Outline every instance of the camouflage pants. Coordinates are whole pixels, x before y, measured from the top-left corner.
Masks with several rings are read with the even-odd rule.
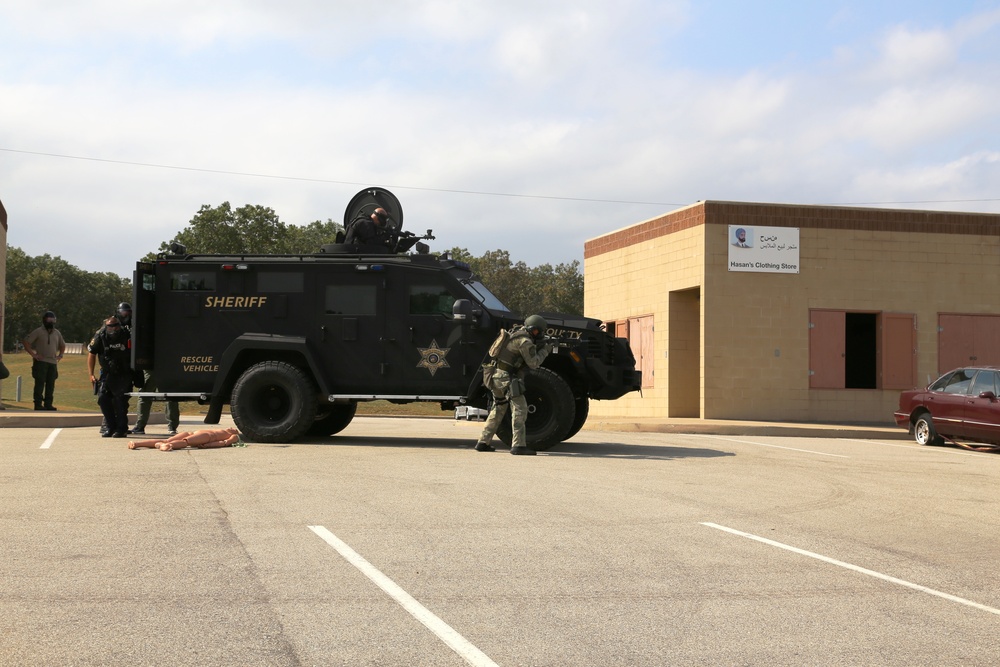
[[[495,400],[478,442],[487,443],[491,441],[503,419],[507,416],[508,404],[512,410],[512,447],[525,447],[525,422],[528,415],[526,398],[522,395],[510,398],[511,383],[517,378],[512,378],[510,374],[504,371],[498,370],[493,376],[489,388],[494,393]]]

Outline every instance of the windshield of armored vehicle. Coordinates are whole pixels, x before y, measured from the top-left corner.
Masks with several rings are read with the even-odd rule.
[[[511,312],[487,287],[477,280],[471,279],[462,281],[472,292],[478,296],[481,303],[489,310],[505,312]]]

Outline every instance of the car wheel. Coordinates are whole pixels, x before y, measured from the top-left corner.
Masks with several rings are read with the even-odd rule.
[[[578,433],[585,423],[589,414],[589,397],[583,396],[575,399],[575,414],[573,424],[567,433],[563,436],[562,440],[564,441],[569,439]]]
[[[333,405],[317,414],[316,419],[306,432],[309,436],[329,436],[340,432],[350,424],[356,414],[357,402],[346,404],[339,404]]]
[[[300,368],[284,362],[268,361],[251,366],[238,379],[233,389],[231,401],[231,412],[236,425],[250,442],[289,442],[304,434],[316,417],[316,392],[310,379]]]
[[[525,440],[528,447],[537,450],[545,450],[562,441],[572,426],[575,415],[575,402],[572,392],[566,382],[557,373],[545,368],[530,370],[525,379],[525,398],[528,405],[528,414],[525,426]],[[498,425],[497,436],[505,445],[512,445],[512,410],[508,409],[507,417]]]
[[[933,424],[932,418],[930,412],[925,412],[920,415],[914,423],[914,427],[913,431],[915,440],[919,445],[929,445],[933,446],[942,444],[942,438],[937,434]]]

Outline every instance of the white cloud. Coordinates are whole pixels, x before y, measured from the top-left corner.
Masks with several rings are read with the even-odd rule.
[[[903,184],[917,180],[923,199],[990,199],[996,163],[978,156],[995,154],[1000,98],[986,75],[998,66],[995,14],[957,15],[951,23],[914,28],[903,19],[872,29],[878,41],[829,42],[817,60],[741,65],[754,40],[730,46],[728,69],[706,68],[669,47],[699,17],[688,3],[602,2],[424,2],[360,3],[292,1],[279,6],[257,0],[237,4],[69,2],[5,9],[6,26],[0,26],[12,60],[0,62],[0,148],[96,158],[109,161],[83,161],[0,151],[0,194],[11,218],[10,243],[32,254],[55,253],[84,268],[128,273],[132,262],[181,229],[202,204],[258,204],[273,207],[288,224],[341,218],[350,196],[367,184],[390,187],[402,201],[408,229],[435,228],[435,250],[462,245],[477,253],[502,246],[530,264],[581,259],[583,240],[703,198],[820,203],[913,199]],[[94,240],[120,234],[124,248],[109,259]],[[116,161],[192,168],[166,169],[125,165]],[[210,171],[282,176],[261,178]]]

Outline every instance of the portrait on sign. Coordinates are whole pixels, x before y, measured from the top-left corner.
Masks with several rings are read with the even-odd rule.
[[[754,232],[752,227],[736,227],[730,226],[731,245],[738,248],[753,248],[753,236]]]

